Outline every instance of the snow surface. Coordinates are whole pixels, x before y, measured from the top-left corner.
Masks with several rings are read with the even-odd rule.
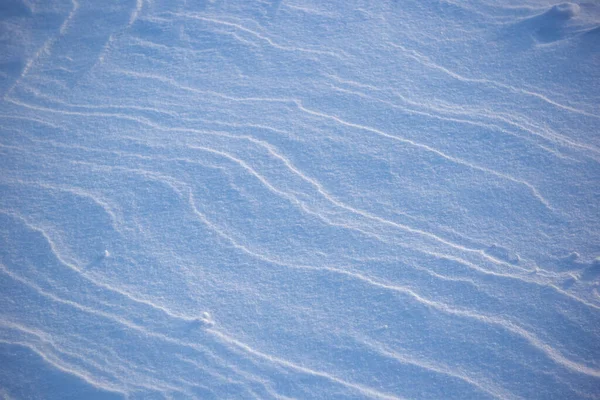
[[[174,0],[1,0],[0,5],[0,185],[0,397],[7,399],[398,399],[600,399],[600,2],[557,3],[546,0],[214,0],[196,1]]]

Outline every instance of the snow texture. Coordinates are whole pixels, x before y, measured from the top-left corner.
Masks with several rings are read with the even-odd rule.
[[[0,399],[600,399],[600,4],[590,0],[561,3],[545,0],[199,0],[2,0],[0,8]]]

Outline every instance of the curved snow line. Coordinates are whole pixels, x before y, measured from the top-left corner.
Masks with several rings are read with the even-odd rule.
[[[341,125],[369,132],[422,149],[435,154],[451,162],[476,170],[516,183],[526,186],[534,196],[538,200],[549,210],[555,212],[554,208],[550,204],[539,192],[535,187],[527,182],[484,167],[481,167],[458,158],[448,155],[441,151],[424,144],[418,143],[411,140],[392,135],[377,129],[362,125],[348,122],[336,116],[323,113],[309,109],[303,106],[300,100],[295,100],[296,104],[301,111],[319,117],[337,122]]]
[[[536,189],[526,182],[518,180],[484,168],[475,166],[466,162],[447,155],[426,145],[416,143],[412,141],[394,136],[375,129],[347,122],[336,117],[323,114],[304,108],[298,100],[292,100],[304,111],[325,118],[332,119],[342,124],[359,129],[363,129],[384,136],[419,147],[437,154],[442,157],[454,162],[461,164],[493,174],[515,182],[522,183],[533,189],[534,193],[538,193]],[[493,257],[478,249],[471,249],[448,241],[434,234],[393,222],[360,210],[355,209],[342,203],[332,200],[331,196],[327,195],[329,200],[341,207],[367,218],[411,232],[423,235],[454,248],[473,253],[478,253],[480,256],[496,263],[504,265],[510,268],[516,268],[512,264],[506,263]],[[11,100],[26,107],[43,111],[53,112],[70,115],[109,117],[113,118],[117,117],[133,121],[154,127],[160,127],[144,118],[136,118],[125,115],[106,113],[86,113],[70,111],[60,111],[49,108],[33,106],[13,100]],[[544,199],[538,194],[540,201],[550,207]],[[243,100],[258,100],[253,98]],[[262,101],[266,99],[259,99]],[[174,129],[167,129],[171,131]]]
[[[348,58],[348,56],[343,57],[331,51],[318,50],[282,45],[278,43],[258,32],[236,23],[226,21],[190,13],[186,14],[168,12],[164,14],[184,19],[188,19],[197,20],[224,26],[230,27],[249,34],[261,40],[266,42],[273,47],[280,50],[298,52],[311,54],[326,55],[332,56],[339,59]]]
[[[49,354],[39,349],[33,344],[22,341],[13,341],[2,339],[0,337],[0,343],[15,346],[25,347],[36,354],[51,366],[56,369],[65,373],[81,379],[89,385],[99,390],[119,394],[127,397],[128,393],[119,388],[113,386],[102,382],[97,381],[94,377],[84,372],[74,369],[69,366],[64,364],[64,362],[57,357]]]
[[[194,213],[208,226],[222,237],[228,241],[236,248],[248,254],[272,264],[300,269],[327,271],[355,278],[369,284],[408,295],[420,303],[448,314],[477,320],[483,323],[499,326],[508,331],[521,337],[556,363],[574,371],[587,375],[600,378],[600,371],[568,359],[557,350],[542,341],[534,334],[509,321],[503,320],[495,317],[478,314],[471,311],[456,309],[441,303],[424,298],[412,290],[402,287],[380,282],[372,278],[357,273],[330,267],[319,267],[284,264],[256,253],[240,244],[207,219],[194,205],[193,194],[188,190],[188,197]],[[181,194],[180,190],[167,181],[161,180]],[[144,175],[149,176],[147,170]],[[156,334],[163,338],[163,334]],[[158,175],[152,173],[149,175]]]
[[[325,372],[323,372],[299,365],[284,359],[259,351],[244,343],[221,331],[212,328],[207,331],[226,343],[234,346],[248,353],[278,365],[309,375],[322,378],[354,390],[364,395],[374,398],[378,398],[388,400],[400,400],[401,398],[396,396],[381,392],[366,386],[357,383],[349,382]]]
[[[34,55],[31,59],[29,59],[20,75],[9,89],[4,93],[4,100],[8,99],[10,94],[20,83],[27,75],[34,64],[43,54],[50,55],[50,52],[55,42],[67,32],[69,25],[77,12],[79,8],[79,2],[76,0],[71,0],[72,8],[69,14],[60,26],[58,35],[48,39]]]
[[[593,146],[577,142],[569,138],[547,129],[547,136],[537,131],[545,129],[534,124],[531,128],[526,125],[531,123],[520,118],[515,115],[502,112],[490,113],[478,109],[471,112],[466,111],[460,107],[457,109],[444,104],[440,104],[436,107],[430,104],[416,102],[407,98],[391,88],[389,92],[411,106],[427,109],[437,113],[441,113],[464,116],[471,116],[473,115],[498,121],[528,133],[533,136],[538,137],[548,141],[572,148],[579,148],[597,154],[600,150]],[[501,132],[530,141],[532,140],[506,130],[497,125],[480,122],[473,120],[445,117],[435,114],[431,114],[423,111],[402,107],[394,103],[358,92],[340,88],[332,85],[336,90],[343,91],[362,97],[372,99],[402,110],[405,112],[417,115],[423,115],[432,118],[484,127],[490,129],[497,129]],[[377,92],[384,92],[386,90],[372,85],[341,78],[339,76],[327,73],[323,75],[340,83],[365,89]],[[565,156],[552,149],[537,143],[533,142],[538,146],[560,158],[565,158]]]
[[[423,249],[416,249],[416,250],[435,257],[449,259],[460,263],[478,272],[485,274],[519,280],[523,282],[551,288],[557,292],[571,299],[589,307],[596,309],[600,309],[597,305],[588,302],[554,285],[546,283],[541,283],[524,277],[498,272],[491,271],[480,267],[464,259]],[[353,230],[375,239],[384,243],[393,244],[406,247],[403,243],[391,242],[374,233],[366,231],[358,227],[345,224],[337,223],[319,213],[313,211],[308,208],[305,203],[288,193],[280,191],[274,187],[254,170],[244,163],[243,167],[269,187],[272,192],[284,197],[300,207],[303,211],[318,218],[330,225]],[[470,249],[475,253],[484,255],[484,257],[489,259],[496,264],[510,268],[516,268],[524,272],[529,273],[533,271],[517,267],[488,255],[483,250],[477,249]],[[200,131],[193,129],[176,129],[183,131],[200,132],[235,138],[244,138],[250,140],[250,137],[231,135],[221,133]],[[183,158],[172,159],[194,163],[194,161]],[[170,130],[156,125],[151,125],[157,129]],[[242,161],[234,157],[229,158],[235,162]],[[127,168],[114,167],[114,168],[127,170]],[[151,159],[152,157],[135,156]],[[262,141],[255,139],[257,143]],[[423,231],[425,234],[430,232]]]
[[[0,209],[0,213],[7,215],[20,221],[29,229],[41,235],[48,244],[55,258],[62,264],[75,272],[80,276],[94,285],[118,294],[135,303],[141,304],[145,305],[170,317],[185,321],[191,322],[197,319],[177,314],[166,308],[149,300],[142,298],[140,298],[133,294],[99,281],[91,277],[79,267],[72,264],[62,258],[54,242],[47,232],[41,228],[33,225],[23,217],[17,214],[8,212],[4,210]]]
[[[364,338],[360,338],[359,343],[366,346],[384,357],[394,360],[400,364],[411,365],[424,370],[459,380],[467,384],[476,390],[487,394],[498,399],[522,399],[501,387],[486,379],[484,383],[478,381],[471,377],[465,372],[454,366],[445,365],[440,363],[433,363],[429,361],[417,359],[406,355],[400,354],[392,350],[384,348],[382,344],[377,345]]]
[[[3,264],[0,264],[0,272],[1,272],[29,287],[41,295],[59,303],[68,305],[81,311],[105,318],[119,323],[131,329],[152,337],[160,339],[166,342],[194,349],[200,351],[197,345],[177,340],[156,332],[149,331],[138,325],[108,313],[88,307],[72,301],[63,299],[45,291],[45,290],[8,270]],[[312,375],[322,377],[331,381],[356,390],[364,394],[368,394],[376,397],[390,400],[394,400],[399,398],[381,394],[374,396],[380,392],[366,387],[342,380],[326,373],[299,366],[289,362],[284,361],[281,365]],[[251,353],[255,355],[264,355],[263,353],[255,352]],[[214,330],[207,329],[207,332],[215,334]],[[201,350],[206,352],[206,349]],[[222,338],[226,336],[219,336]]]
[[[401,242],[387,240],[375,233],[367,231],[359,227],[333,221],[324,215],[311,210],[305,203],[289,193],[283,192],[273,186],[263,177],[245,163],[241,166],[267,186],[270,191],[287,199],[298,206],[305,212],[316,217],[330,225],[356,231],[381,242],[409,248],[440,259],[445,259],[457,262],[477,272],[487,275],[515,279],[522,282],[550,288],[572,300],[599,311],[600,306],[590,303],[571,294],[553,285],[546,283],[541,283],[526,277],[488,270],[462,258],[454,256],[420,248],[416,249]],[[144,170],[137,170],[124,167],[105,167],[103,168],[123,170],[138,173],[145,177],[158,180],[168,185],[180,195],[183,196],[180,190],[173,185],[174,178]],[[520,270],[528,274],[532,271],[505,262],[488,255],[483,250],[464,248],[488,259],[494,264]],[[243,246],[238,247],[237,242],[232,238],[207,220],[202,213],[201,220],[222,237],[235,244],[238,249],[245,251]],[[199,216],[199,212],[193,204],[193,195],[185,183],[177,182],[185,187],[191,197],[189,201],[193,211]],[[209,149],[213,153],[223,156],[236,163],[241,160],[231,156],[225,157],[226,153]],[[176,160],[194,163],[194,161],[183,158],[177,158]],[[92,165],[102,169],[97,163]],[[84,162],[75,162],[79,164],[89,164]],[[274,261],[265,259],[270,262]]]
[[[420,107],[431,110],[432,113],[406,107],[400,106],[390,101],[385,100],[357,91],[339,87],[332,84],[328,84],[331,88],[337,91],[379,102],[412,115],[424,116],[428,118],[474,126],[500,132],[531,143],[545,151],[560,159],[566,159],[575,160],[570,157],[564,155],[557,151],[535,141],[528,137],[520,135],[495,124],[473,120],[445,116],[442,114],[459,115],[473,115],[469,113],[463,113],[441,109],[425,104],[417,103],[407,99],[403,96],[394,92],[395,95],[401,98],[403,102],[416,107]],[[552,140],[536,132],[509,119],[505,119],[498,114],[493,115],[481,114],[483,117],[500,120],[508,125],[512,126],[548,141]],[[342,81],[343,83],[356,85],[356,82]],[[376,87],[375,90],[381,90]]]
[[[124,327],[137,332],[145,336],[151,337],[171,344],[193,349],[201,353],[210,353],[208,349],[201,347],[196,344],[189,343],[174,339],[161,333],[150,331],[141,326],[115,315],[80,304],[74,301],[64,299],[49,292],[32,282],[11,271],[4,265],[0,263],[0,272],[8,276],[12,279],[22,284],[42,296],[47,298],[56,303],[63,304],[76,309],[82,312],[115,322]]]
[[[435,63],[428,57],[412,49],[409,49],[399,44],[391,42],[387,42],[388,44],[401,50],[410,58],[431,69],[438,70],[451,77],[462,82],[475,83],[483,84],[497,88],[507,90],[513,93],[518,93],[537,98],[555,107],[581,115],[593,118],[600,119],[599,115],[589,113],[585,111],[566,105],[560,103],[551,99],[544,95],[533,91],[522,89],[503,83],[492,80],[480,78],[469,78],[452,71],[447,68]]]

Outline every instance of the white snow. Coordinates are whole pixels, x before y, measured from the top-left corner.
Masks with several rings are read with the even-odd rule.
[[[10,399],[122,398],[137,399],[367,399],[600,399],[600,69],[600,5],[590,1],[410,0],[117,1],[59,0],[53,2],[6,0],[0,8],[0,397]]]

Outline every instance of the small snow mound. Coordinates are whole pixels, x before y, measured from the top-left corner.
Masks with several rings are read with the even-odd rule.
[[[210,313],[206,311],[204,311],[200,316],[186,320],[186,324],[188,329],[193,328],[213,326],[215,323]]]
[[[580,255],[577,251],[573,251],[568,254],[557,257],[556,261],[557,265],[563,270],[579,270],[584,267],[585,263],[580,261]]]
[[[509,263],[515,265],[519,264],[520,257],[515,253],[504,247],[500,246],[496,244],[492,245],[483,251],[490,256]]]
[[[202,313],[202,319],[206,325],[212,326],[215,323],[214,320],[209,312],[206,311]]]
[[[571,37],[578,31],[577,23],[572,20],[580,14],[581,10],[580,6],[576,4],[567,2],[555,5],[542,14],[528,20],[529,27],[533,30],[533,35],[539,43],[550,43],[562,40]]]
[[[527,48],[533,46],[550,44],[566,40],[578,35],[586,30],[584,23],[586,18],[579,18],[580,14],[584,13],[588,14],[585,7],[571,2],[566,2],[554,5],[546,9],[542,13],[531,16],[510,25],[505,29],[507,41],[512,45]]]
[[[587,282],[594,281],[598,282],[600,277],[600,257],[596,257],[596,258],[587,263],[582,263],[578,265],[581,269],[580,274],[580,280]]]
[[[556,18],[565,19],[569,19],[576,16],[580,13],[580,6],[574,3],[565,2],[567,3],[558,4],[552,7],[548,12],[548,14]]]
[[[562,259],[566,262],[575,262],[580,257],[579,253],[575,252],[571,252],[571,253]]]

